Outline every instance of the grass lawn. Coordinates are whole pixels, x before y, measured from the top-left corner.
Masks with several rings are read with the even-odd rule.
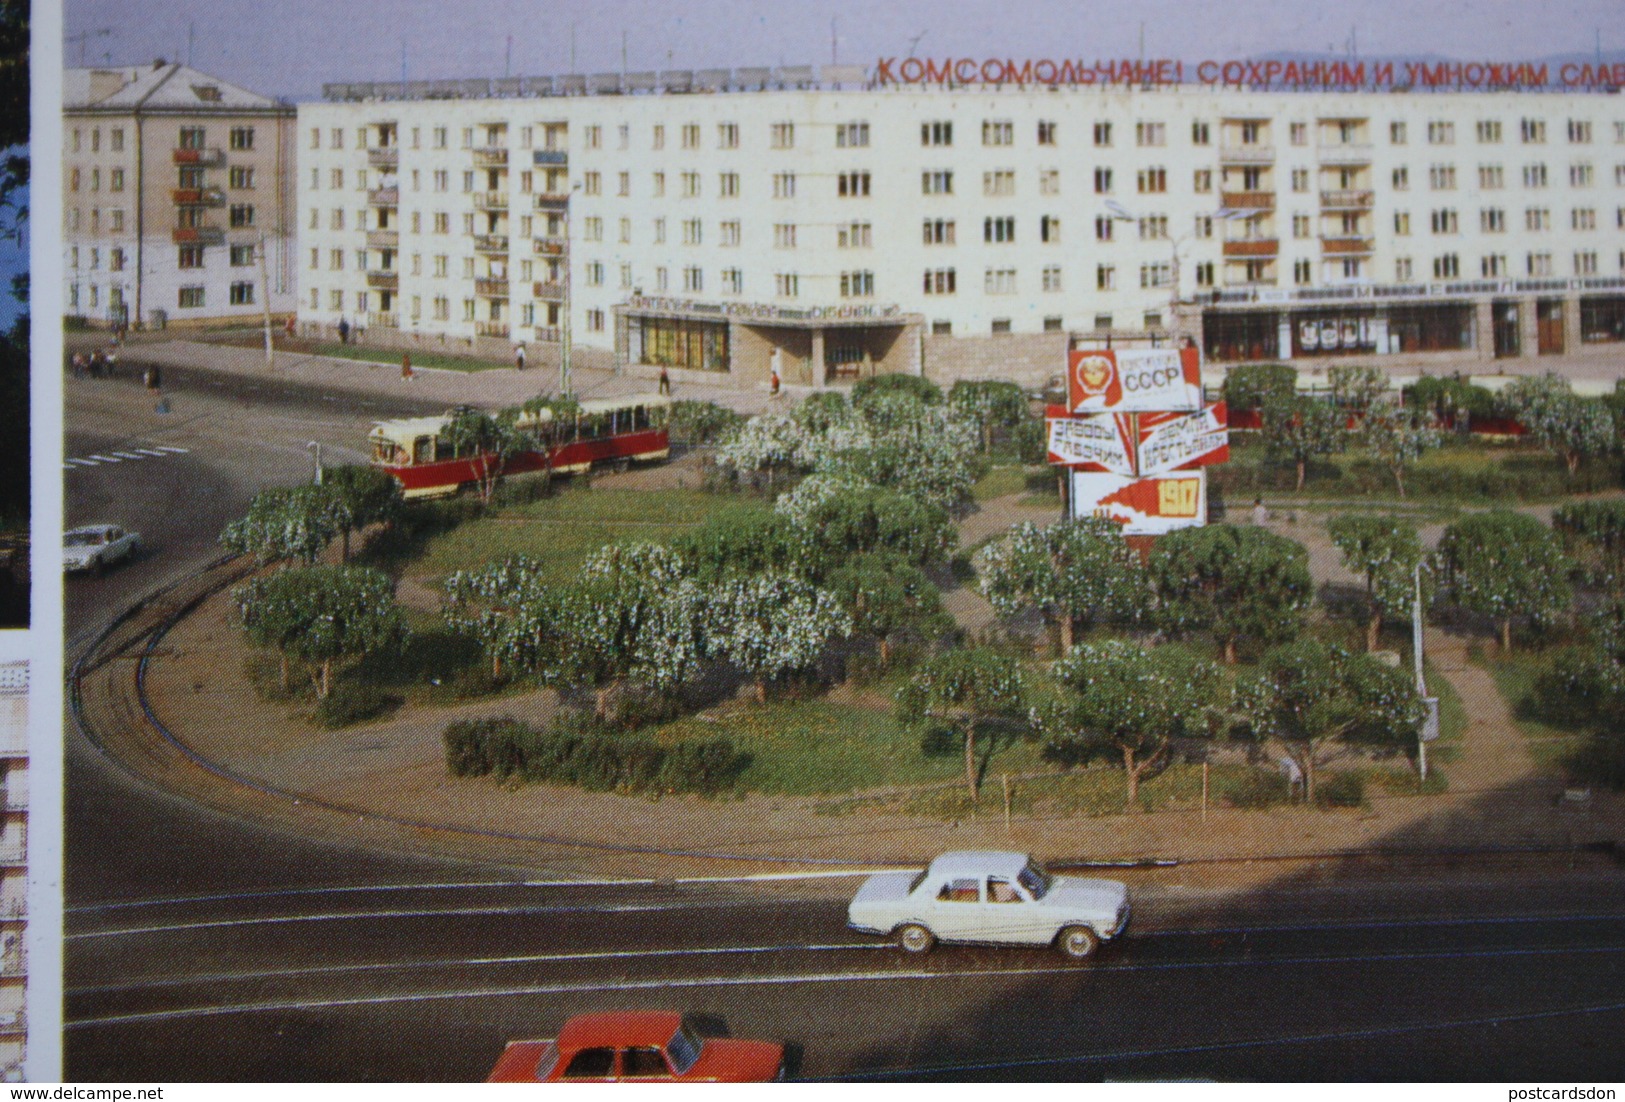
[[[1021,492],[1027,488],[1027,476],[1026,469],[1020,465],[994,466],[989,472],[976,482],[972,489],[972,498],[978,502],[983,502]]]
[[[666,490],[659,493],[572,487],[555,496],[520,505],[504,507],[429,539],[421,556],[409,567],[413,575],[434,579],[523,552],[544,562],[544,581],[561,584],[574,578],[582,560],[605,545],[619,541],[662,541],[703,522],[713,513],[730,508],[761,509],[760,505],[694,490]]]
[[[651,730],[662,741],[728,737],[739,750],[753,754],[753,762],[739,778],[740,789],[759,793],[798,795],[838,794],[889,785],[910,785],[963,778],[963,744],[956,738],[925,738],[900,726],[887,708],[817,699],[744,707],[721,716],[687,717]],[[986,731],[978,732],[977,752],[989,775],[1042,768],[1037,741]]]
[[[1586,741],[1583,733],[1544,723],[1527,715],[1521,704],[1530,697],[1539,663],[1538,655],[1515,651],[1512,655],[1486,654],[1476,649],[1471,652],[1474,661],[1491,674],[1519,729],[1526,739],[1537,765],[1544,769],[1564,771],[1563,760]]]

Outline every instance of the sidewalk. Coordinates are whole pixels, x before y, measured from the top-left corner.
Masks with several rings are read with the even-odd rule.
[[[516,406],[541,394],[558,394],[560,377],[557,365],[538,361],[522,371],[509,366],[473,371],[414,367],[412,378],[402,378],[399,354],[376,348],[386,362],[372,362],[276,349],[269,368],[263,347],[213,343],[165,334],[148,334],[132,340],[118,350],[120,373],[128,373],[149,362],[167,368],[205,370],[257,381],[276,380],[337,392],[428,401],[450,407],[469,404],[493,410]],[[716,402],[748,415],[782,404],[789,408],[799,396],[788,389],[776,399],[764,390],[744,390],[716,385],[697,384],[686,380],[674,386],[673,398]],[[655,392],[655,381],[590,363],[572,365],[572,383],[576,395],[583,399]],[[106,347],[106,334],[68,334],[67,353]]]

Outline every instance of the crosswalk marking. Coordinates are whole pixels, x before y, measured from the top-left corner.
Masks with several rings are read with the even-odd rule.
[[[117,464],[127,461],[137,462],[151,458],[172,458],[178,455],[189,454],[189,449],[183,447],[168,445],[138,446],[131,445],[128,450],[115,450],[108,453],[92,453],[86,456],[64,457],[63,466],[64,471],[98,467],[107,464]]]

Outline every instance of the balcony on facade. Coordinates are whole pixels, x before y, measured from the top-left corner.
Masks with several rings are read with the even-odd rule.
[[[485,191],[474,193],[474,207],[481,210],[506,210],[509,205],[509,197],[506,191]]]
[[[1227,191],[1221,193],[1221,207],[1228,209],[1273,209],[1275,205],[1275,193],[1271,191]]]
[[[1222,253],[1225,258],[1273,257],[1279,252],[1278,238],[1258,238],[1254,239],[1227,240],[1222,243]]]
[[[488,254],[495,253],[505,255],[509,249],[509,236],[505,234],[475,234],[474,239],[474,248],[476,252]]]
[[[27,954],[19,944],[9,952],[0,953],[0,976],[9,979],[13,979],[26,976],[28,967]]]
[[[474,323],[476,335],[482,337],[489,337],[507,339],[510,333],[510,327],[508,321],[494,320],[478,320]]]
[[[532,331],[534,340],[546,343],[557,343],[561,341],[561,329],[557,326],[535,326]]]
[[[508,295],[508,284],[506,278],[475,278],[475,294],[482,297],[507,299]]]
[[[538,166],[562,166],[568,164],[568,157],[566,152],[561,150],[534,150],[533,155],[533,165]]]
[[[1243,164],[1272,164],[1275,158],[1273,145],[1221,145],[1219,152],[1220,161],[1224,163]]]
[[[224,164],[225,160],[224,150],[218,148],[178,148],[173,151],[173,163],[179,165],[196,165],[208,167],[218,167]]]
[[[380,328],[399,328],[399,316],[397,312],[375,311],[369,311],[367,315],[369,327]]]
[[[545,192],[534,196],[534,208],[538,210],[559,211],[565,209],[569,202],[569,193]]]
[[[177,188],[172,190],[172,200],[178,205],[203,206],[223,206],[227,198],[223,189],[212,187],[204,188]]]
[[[388,186],[370,190],[367,196],[369,205],[376,206],[397,206],[399,201],[399,186]]]
[[[508,149],[500,147],[482,147],[473,149],[473,161],[476,168],[502,168],[508,166]]]
[[[564,287],[561,282],[548,282],[544,281],[533,283],[533,297],[541,300],[562,302],[565,294]]]
[[[10,1036],[27,1033],[27,1020],[25,1012],[21,1010],[0,1012],[0,1036]]]
[[[1321,237],[1323,255],[1351,255],[1368,254],[1374,251],[1374,238],[1369,236],[1347,235]]]
[[[367,287],[382,290],[397,290],[399,285],[399,273],[394,269],[373,269],[366,272]]]
[[[173,231],[173,242],[178,245],[218,245],[224,242],[224,229],[213,226],[193,226],[191,227],[176,227]]]
[[[392,168],[398,165],[399,157],[399,147],[392,146],[375,146],[367,149],[367,158],[369,166],[377,168]]]
[[[1371,163],[1374,148],[1370,144],[1358,143],[1321,146],[1318,151],[1318,159],[1321,164],[1341,165],[1346,164],[1357,165]]]
[[[1338,189],[1320,191],[1320,202],[1323,209],[1368,209],[1374,204],[1374,191],[1367,189]]]
[[[567,251],[567,239],[563,237],[539,237],[534,240],[533,247],[535,254],[551,256],[564,256]]]
[[[387,229],[375,229],[366,231],[366,243],[369,248],[388,249],[399,248],[399,231]]]

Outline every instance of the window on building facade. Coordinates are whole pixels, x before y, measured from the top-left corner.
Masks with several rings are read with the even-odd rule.
[[[193,309],[205,307],[205,288],[201,286],[186,286],[178,289],[178,307],[182,309]]]
[[[1166,192],[1166,169],[1158,167],[1137,171],[1137,191],[1141,194]]]
[[[1112,124],[1108,122],[1096,122],[1093,126],[1093,144],[1098,147],[1108,147],[1112,145]]]
[[[683,221],[683,245],[702,245],[702,224],[700,219],[689,219]]]
[[[984,173],[984,197],[1009,197],[1015,194],[1015,175],[1013,170],[992,170]]]
[[[250,204],[239,204],[231,206],[229,214],[229,225],[234,228],[243,228],[252,227],[255,223],[255,207]]]
[[[1142,122],[1136,122],[1136,145],[1143,147],[1159,147],[1166,144],[1166,133],[1165,124],[1160,122]]]
[[[1428,144],[1441,145],[1454,144],[1454,124],[1450,121],[1435,120],[1428,123]]]
[[[1458,278],[1460,273],[1459,259],[1456,254],[1445,254],[1434,259],[1433,264],[1434,279]]]
[[[1009,121],[1001,121],[985,120],[982,124],[982,145],[987,146],[1008,146],[1013,144],[1013,123]]]
[[[1095,232],[1097,240],[1104,242],[1113,240],[1114,228],[1114,219],[1108,216],[1097,216],[1095,220]]]
[[[1192,144],[1198,146],[1205,146],[1211,144],[1211,137],[1210,124],[1205,121],[1192,121]]]
[[[796,224],[775,224],[774,229],[774,247],[778,249],[794,249],[796,245]]]
[[[1052,244],[1059,243],[1061,239],[1061,219],[1057,216],[1045,215],[1040,217],[1040,242]]]
[[[776,296],[780,298],[799,298],[799,275],[792,273],[776,273],[775,278],[775,288]]]
[[[1392,188],[1396,191],[1403,191],[1408,190],[1408,167],[1401,166],[1394,169],[1392,173]]]
[[[741,270],[736,268],[723,269],[722,276],[722,289],[725,294],[738,295],[743,293],[743,282]]]
[[[772,123],[770,135],[770,146],[775,149],[788,149],[794,147],[794,124],[789,122]]]
[[[930,171],[922,173],[922,194],[929,195],[944,195],[953,193],[953,172],[945,171]]]
[[[1506,276],[1508,272],[1508,265],[1504,254],[1481,256],[1481,278],[1494,278]]]
[[[717,128],[717,144],[719,149],[734,149],[738,147],[739,133],[738,124],[731,123],[718,123]]]
[[[1501,120],[1495,119],[1477,120],[1476,127],[1477,139],[1480,144],[1492,144],[1499,143],[1502,139],[1502,127]]]
[[[924,245],[951,245],[955,243],[955,220],[938,219],[934,220],[929,219],[924,221],[923,240]]]
[[[698,124],[689,123],[682,126],[681,131],[681,145],[683,149],[690,150],[698,149],[700,144],[700,128]]]
[[[871,174],[866,171],[854,171],[840,174],[838,178],[838,196],[843,198],[850,197],[866,197],[870,196]]]
[[[1520,134],[1522,142],[1526,144],[1540,144],[1545,142],[1545,121],[1540,119],[1522,118],[1520,122]]]
[[[1456,212],[1451,209],[1443,209],[1430,212],[1430,224],[1432,233],[1437,235],[1448,234],[1454,234],[1458,232],[1458,221]]]
[[[1310,189],[1310,174],[1307,168],[1296,168],[1291,170],[1290,180],[1291,190],[1295,193],[1307,193]]]
[[[1591,208],[1576,208],[1571,213],[1571,225],[1574,230],[1587,231],[1596,229],[1596,211]]]
[[[252,266],[256,261],[256,246],[252,244],[233,244],[229,251],[229,264],[234,267]]]
[[[1504,232],[1506,228],[1505,211],[1498,208],[1485,208],[1480,211],[1481,232],[1490,233],[1497,233]]]
[[[1094,188],[1095,194],[1111,194],[1113,186],[1113,172],[1110,168],[1096,167],[1093,174]]]
[[[1552,262],[1550,253],[1529,253],[1526,258],[1526,274],[1532,277],[1548,277],[1552,275]]]
[[[795,173],[778,173],[773,176],[773,198],[778,199],[793,199],[795,195]]]
[[[228,176],[229,186],[235,189],[254,189],[254,168],[249,166],[232,166],[229,170]]]
[[[1523,172],[1524,184],[1525,188],[1537,188],[1547,186],[1548,179],[1546,165],[1541,162],[1524,166]]]
[[[1159,215],[1138,218],[1139,239],[1143,240],[1166,239],[1168,235],[1168,220],[1166,216]]]
[[[841,124],[836,127],[836,148],[867,148],[870,144],[869,123],[860,121]]]
[[[868,248],[872,246],[872,225],[867,222],[854,222],[839,226],[837,234],[839,248]]]
[[[1155,289],[1168,287],[1171,282],[1171,265],[1166,263],[1143,264],[1140,269],[1140,289]]]
[[[1042,291],[1047,292],[1062,292],[1062,268],[1056,264],[1042,268]]]
[[[952,146],[952,121],[939,121],[921,123],[921,146]]]
[[[1197,287],[1208,288],[1215,286],[1215,264],[1210,261],[1203,261],[1196,264],[1195,269]]]
[[[1456,185],[1455,165],[1435,165],[1430,166],[1429,175],[1430,189],[1435,190],[1453,190]]]
[[[1057,122],[1046,120],[1040,120],[1037,124],[1037,144],[1045,146],[1052,146],[1057,144]]]
[[[1572,187],[1590,187],[1594,180],[1594,173],[1593,166],[1589,163],[1578,163],[1570,166],[1570,182]]]
[[[924,274],[923,292],[928,295],[935,295],[954,294],[956,290],[955,268],[945,268],[943,269],[927,270]]]
[[[1060,192],[1060,175],[1058,169],[1042,169],[1039,173],[1039,193],[1043,196],[1057,196]]]
[[[1097,265],[1096,272],[1096,286],[1098,291],[1111,291],[1116,289],[1115,266],[1109,265]]]
[[[1413,278],[1413,262],[1411,258],[1396,258],[1395,267],[1395,275],[1396,281],[1403,282]]]
[[[1497,190],[1504,187],[1504,173],[1501,165],[1480,165],[1479,170],[1479,187],[1484,190]]]
[[[1211,169],[1196,169],[1193,175],[1193,190],[1199,194],[1207,194],[1213,191],[1213,177]]]
[[[254,283],[246,281],[242,282],[233,282],[229,289],[229,300],[231,305],[250,305],[254,303]]]
[[[688,293],[703,293],[703,270],[696,266],[684,267],[683,278],[683,290]]]
[[[1596,251],[1581,251],[1574,254],[1574,275],[1579,276],[1593,276],[1597,274],[1598,268]]]
[[[741,223],[736,220],[723,221],[719,226],[720,244],[725,247],[736,247],[740,244],[741,234]]]
[[[874,279],[872,271],[841,272],[840,281],[840,293],[842,298],[872,297],[874,290]]]
[[[984,219],[984,243],[1013,243],[1015,239],[1015,219],[1011,217],[992,217]]]
[[[996,269],[990,268],[985,271],[984,292],[989,295],[1004,295],[1016,293],[1016,270],[1012,268],[1002,268]]]
[[[178,248],[178,267],[182,269],[192,269],[204,267],[204,247],[195,245],[183,245]]]

